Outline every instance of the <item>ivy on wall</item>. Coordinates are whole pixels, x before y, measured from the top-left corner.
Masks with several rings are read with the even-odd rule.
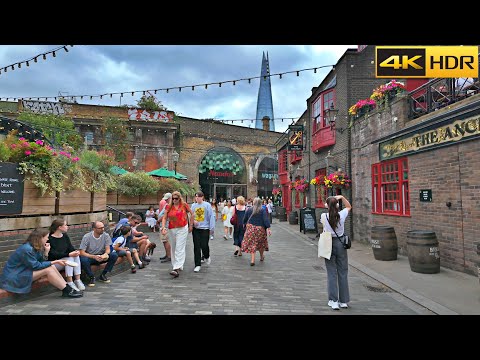
[[[20,121],[30,125],[35,129],[42,132],[46,138],[50,140],[56,147],[61,147],[65,145],[71,146],[77,150],[82,146],[84,141],[81,135],[75,130],[75,126],[72,119],[66,117],[50,114],[36,114],[32,112],[26,111],[20,114],[17,119]]]
[[[105,144],[105,150],[111,150],[113,153],[117,162],[122,162],[126,161],[127,150],[128,148],[122,140],[123,139],[127,139],[129,133],[127,125],[125,121],[117,118],[108,118],[105,119],[101,129],[104,138]]]

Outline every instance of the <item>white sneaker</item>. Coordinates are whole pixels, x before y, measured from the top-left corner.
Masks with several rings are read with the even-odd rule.
[[[346,303],[342,303],[340,302],[339,304],[340,308],[348,308],[348,304]]]
[[[329,306],[334,310],[339,310],[339,305],[337,301],[329,300],[328,305]]]
[[[211,235],[210,238],[210,240],[213,240],[214,239],[214,235]]]
[[[197,266],[194,268],[194,272],[199,272],[201,268],[201,266]]]
[[[210,265],[211,263],[211,255],[210,257],[205,259],[206,264]]]
[[[74,282],[76,286],[80,291],[84,291],[85,290],[85,286],[81,280],[79,279],[80,280],[75,280]]]
[[[76,285],[72,282],[67,282],[68,285],[72,288],[77,291],[79,291],[79,290]]]

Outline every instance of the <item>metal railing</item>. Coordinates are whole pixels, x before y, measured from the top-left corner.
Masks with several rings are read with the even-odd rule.
[[[477,78],[435,78],[408,93],[409,111],[408,115],[411,120],[454,103],[476,94],[480,92],[480,84],[478,76]],[[480,53],[479,58],[480,61]]]

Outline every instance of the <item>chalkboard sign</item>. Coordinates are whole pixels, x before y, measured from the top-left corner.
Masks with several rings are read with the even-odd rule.
[[[24,176],[17,171],[18,164],[14,163],[6,163],[0,162],[0,215],[21,214],[23,208]]]
[[[315,214],[315,209],[313,208],[302,208],[304,209],[300,209],[300,231],[303,231],[304,235],[307,231],[309,232],[313,232],[318,233],[318,227]]]

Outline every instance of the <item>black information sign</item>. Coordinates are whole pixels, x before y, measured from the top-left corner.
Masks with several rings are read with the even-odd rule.
[[[313,232],[318,233],[318,227],[315,214],[315,209],[313,208],[302,208],[304,209],[300,209],[300,231],[304,231],[304,235],[307,231],[309,232]]]
[[[8,163],[0,162],[0,215],[4,215],[21,214],[23,208],[24,176],[18,172],[17,168],[18,164],[14,163]]]
[[[432,191],[431,189],[427,189],[425,190],[420,190],[420,201],[423,202],[432,202]]]

